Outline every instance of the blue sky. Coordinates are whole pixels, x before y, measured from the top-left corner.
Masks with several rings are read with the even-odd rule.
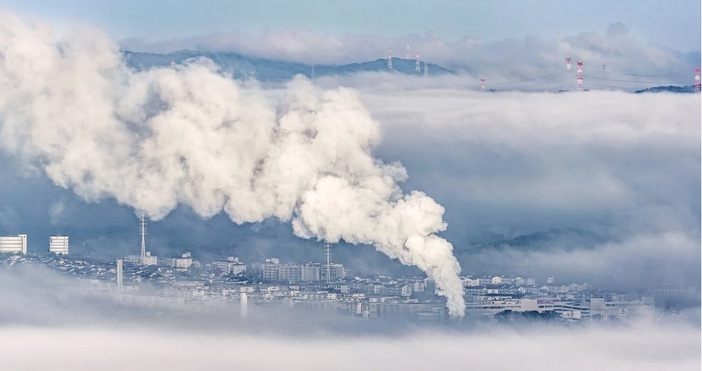
[[[582,31],[604,32],[611,23],[620,22],[628,27],[632,36],[683,51],[700,50],[700,0],[608,0],[570,1],[553,0],[523,1],[518,0],[476,1],[441,0],[436,1],[396,0],[383,1],[373,0],[339,1],[312,0],[302,1],[270,0],[248,1],[226,1],[222,0],[200,1],[177,0],[169,1],[138,0],[106,1],[66,0],[62,1],[2,0],[0,8],[47,20],[61,27],[79,21],[103,27],[113,38],[121,39],[134,37],[152,41],[156,40],[182,37],[236,29],[255,33],[267,28],[277,29],[294,27],[322,33],[355,33],[397,36],[413,32],[422,33],[433,31],[446,40],[458,40],[465,35],[491,41],[512,37],[537,36],[546,38],[577,34]]]

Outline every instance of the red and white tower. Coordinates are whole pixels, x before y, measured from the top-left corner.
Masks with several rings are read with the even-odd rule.
[[[486,78],[480,78],[480,85],[482,91],[483,89],[483,92],[486,88]]]
[[[392,62],[392,58],[391,49],[389,49],[388,52],[388,61],[387,65],[388,69],[393,69]]]
[[[570,57],[566,57],[565,60],[566,66],[566,70],[571,70],[572,66],[572,58]]]
[[[579,61],[578,63],[577,61],[577,78],[576,83],[577,91],[583,91],[583,62]]]
[[[421,72],[421,67],[419,58],[419,54],[416,55],[415,71],[419,73]]]
[[[700,68],[695,68],[694,87],[695,94],[696,93],[700,93],[701,84],[700,75]]]

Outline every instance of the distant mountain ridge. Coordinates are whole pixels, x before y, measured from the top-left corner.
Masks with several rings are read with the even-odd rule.
[[[247,56],[234,52],[210,52],[182,50],[166,54],[121,51],[128,66],[136,70],[142,70],[167,66],[171,63],[182,64],[202,57],[210,59],[226,72],[230,73],[236,78],[255,78],[261,81],[272,81],[276,82],[288,80],[296,75],[301,74],[309,78],[339,75],[346,75],[364,72],[389,72],[420,76],[424,74],[425,62],[420,63],[420,73],[416,71],[416,61],[398,58],[392,58],[393,69],[389,70],[387,66],[387,59],[379,59],[372,61],[336,65],[332,64],[316,65]],[[453,74],[454,72],[437,64],[427,63],[430,76],[435,75]]]
[[[457,248],[457,251],[464,253],[472,253],[484,250],[500,250],[516,248],[526,251],[539,251],[561,249],[568,250],[586,248],[591,248],[599,244],[605,243],[608,239],[601,235],[590,231],[573,228],[555,228],[545,231],[540,231],[511,238],[490,242],[468,245],[462,248]]]
[[[682,86],[676,86],[670,85],[672,86],[660,86],[652,87],[634,91],[638,94],[643,93],[659,93],[663,92],[680,93],[684,94],[689,93],[694,93],[694,85]]]

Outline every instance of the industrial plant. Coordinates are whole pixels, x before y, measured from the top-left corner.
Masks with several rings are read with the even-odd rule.
[[[49,236],[48,254],[27,253],[26,235],[0,237],[0,269],[21,265],[44,265],[70,278],[69,289],[73,292],[105,299],[119,305],[154,308],[176,312],[195,313],[218,311],[235,312],[238,319],[261,318],[277,310],[328,314],[366,319],[444,324],[449,320],[445,298],[437,295],[435,283],[426,277],[355,276],[341,264],[332,262],[332,244],[325,243],[321,262],[285,262],[273,257],[260,262],[243,262],[237,257],[223,257],[218,260],[200,261],[187,251],[176,257],[157,257],[147,252],[145,215],[139,217],[140,254],[117,259],[112,262],[91,260],[69,254],[68,236]],[[462,281],[466,303],[464,321],[512,321],[518,316],[547,319],[565,324],[586,323],[594,321],[629,320],[650,314],[663,301],[672,299],[692,301],[699,300],[699,292],[693,288],[664,287],[643,292],[624,292],[599,289],[585,283],[559,282],[553,276],[540,283],[533,277],[496,275],[490,276],[462,275]]]

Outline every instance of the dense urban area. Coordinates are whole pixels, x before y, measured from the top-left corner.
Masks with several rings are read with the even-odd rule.
[[[156,257],[148,252],[142,242],[141,255],[132,255],[109,262],[69,255],[69,236],[49,236],[49,248],[45,254],[26,253],[26,235],[0,237],[0,265],[5,269],[26,266],[40,266],[47,267],[69,278],[63,283],[70,292],[101,298],[120,305],[195,313],[231,309],[241,318],[255,317],[275,308],[331,314],[343,316],[393,321],[399,320],[424,323],[445,323],[449,320],[444,298],[436,294],[433,282],[425,277],[355,276],[342,265],[331,261],[331,245],[326,245],[324,262],[283,262],[273,257],[261,262],[242,262],[236,257],[224,257],[220,260],[198,261],[188,251],[177,257]],[[491,276],[462,276],[466,301],[466,319],[482,321],[509,321],[535,319],[571,324],[588,323],[594,321],[624,321],[652,313],[654,309],[670,314],[683,307],[699,305],[700,295],[697,288],[665,286],[637,292],[615,292],[592,287],[585,283],[564,283],[552,277],[540,282],[531,277],[497,275]]]

